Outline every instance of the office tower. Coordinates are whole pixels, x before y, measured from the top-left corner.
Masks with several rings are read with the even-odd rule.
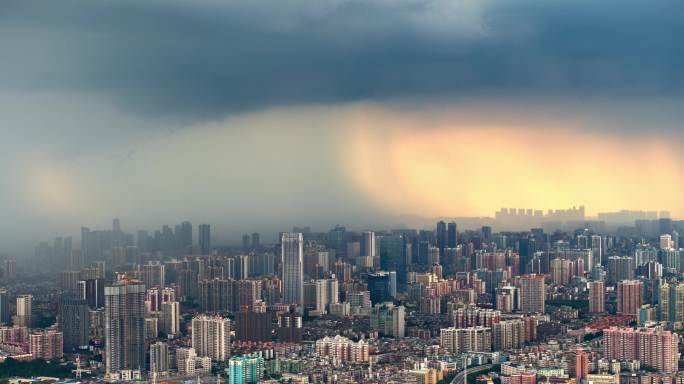
[[[452,327],[440,329],[440,346],[449,353],[482,352],[491,352],[492,348],[492,335],[491,328],[482,327],[462,328],[457,328]]]
[[[146,366],[145,335],[145,286],[140,282],[133,280],[121,280],[104,288],[105,302],[105,364],[107,373],[128,369],[142,369]]]
[[[149,354],[150,352],[150,371],[155,375],[163,374],[169,371],[169,355],[168,344],[164,342],[159,341],[150,345]]]
[[[231,357],[228,364],[228,384],[255,384],[260,382],[263,377],[264,369],[264,361],[263,357],[255,353],[255,354]]]
[[[407,256],[408,245],[406,236],[402,235],[388,235],[381,238],[379,243],[380,253],[380,265],[383,270],[388,271],[395,271],[397,275],[397,290],[402,292],[406,291],[408,266],[408,254]]]
[[[601,281],[593,281],[588,283],[589,289],[589,313],[601,313],[605,312],[605,283]]]
[[[63,342],[64,350],[68,352],[73,351],[89,344],[90,316],[88,306],[84,299],[69,297],[61,297],[59,304],[59,314],[58,321],[59,329],[63,334]]]
[[[501,351],[522,348],[525,342],[525,322],[521,319],[515,319],[511,320],[507,320],[492,324],[491,328],[492,336],[492,347],[494,351]]]
[[[266,311],[265,303],[261,302],[252,308],[248,307],[242,307],[236,315],[236,339],[240,341],[263,342],[270,342],[272,330],[272,314]]]
[[[16,298],[16,318],[13,325],[24,326],[30,328],[33,326],[32,319],[32,307],[33,295],[21,295]]]
[[[149,288],[155,287],[164,288],[165,272],[164,265],[158,262],[150,263],[142,266],[142,280],[146,287]]]
[[[447,245],[447,227],[445,221],[439,221],[436,226],[436,242],[440,258],[443,258],[445,253],[445,249]]]
[[[250,239],[250,235],[248,234],[243,234],[242,237],[242,250],[246,252],[248,252],[251,248]]]
[[[277,332],[279,341],[287,343],[299,343],[302,339],[302,316],[296,313],[289,312],[278,315],[278,325]]]
[[[454,222],[449,222],[447,225],[447,248],[456,248],[457,246],[457,224]]]
[[[602,237],[599,235],[592,235],[590,239],[591,239],[591,245],[590,243],[592,253],[592,257],[594,266],[598,265],[602,265],[604,262],[603,258],[603,254]]]
[[[635,270],[635,266],[632,258],[628,256],[609,256],[608,259],[608,284],[613,285],[617,284],[617,282],[624,280],[629,280],[634,279]]]
[[[589,372],[589,351],[580,348],[575,351],[575,369],[574,367],[576,381],[579,383],[585,382],[588,376]]]
[[[38,331],[29,335],[29,351],[33,356],[34,359],[42,359],[46,360],[59,359],[63,357],[63,334],[55,330],[47,330],[43,331]]]
[[[183,221],[179,226],[179,233],[177,234],[180,250],[184,252],[190,252],[192,248],[193,240],[193,231],[192,224],[187,221]]]
[[[376,233],[371,231],[366,231],[361,234],[360,248],[360,252],[359,256],[365,261],[362,263],[356,263],[367,267],[373,267],[375,260],[378,256],[376,253],[377,252]]]
[[[209,357],[213,361],[226,361],[230,355],[230,320],[219,316],[198,315],[192,319],[192,346],[200,357]]]
[[[402,306],[396,306],[391,303],[380,303],[375,305],[371,308],[370,321],[371,329],[376,330],[381,335],[387,337],[403,338],[405,335],[405,308]]]
[[[254,231],[251,235],[252,248],[254,251],[258,251],[261,247],[260,241],[260,237],[259,233],[255,232]]]
[[[684,283],[678,282],[672,282],[662,281],[659,291],[659,309],[660,311],[659,318],[661,322],[665,322],[670,328],[680,328],[682,323],[684,323]]]
[[[104,307],[104,287],[105,285],[103,279],[89,279],[83,280],[77,282],[78,297],[86,300],[87,304],[91,309],[95,309]]]
[[[618,282],[616,290],[617,292],[617,314],[633,315],[637,315],[640,307],[643,303],[642,297],[643,291],[643,282],[636,280],[626,280]]]
[[[211,232],[209,224],[200,224],[198,231],[198,239],[200,254],[207,255],[211,253]]]
[[[161,303],[161,311],[159,319],[159,330],[168,337],[172,337],[180,333],[180,306],[179,302],[175,301],[169,301]]]
[[[393,300],[391,293],[390,278],[389,273],[385,272],[376,272],[378,273],[369,274],[367,278],[367,285],[370,292],[370,296],[372,304],[384,303],[384,302]]]
[[[482,226],[481,231],[481,235],[482,243],[487,244],[491,243],[492,237],[492,228],[489,226]]]
[[[300,233],[283,233],[281,238],[282,272],[283,303],[288,304],[296,304],[303,307],[303,235]]]
[[[520,308],[522,312],[529,313],[544,313],[545,307],[545,290],[544,275],[537,275],[531,274],[529,275],[524,275],[520,277]]]
[[[628,328],[612,327],[604,330],[603,347],[604,357],[609,360],[627,361],[638,360],[642,366],[653,368],[666,373],[673,373],[678,371],[678,365],[680,354],[678,348],[679,338],[677,334],[658,327],[654,328],[642,328],[636,329]]]
[[[9,324],[11,320],[9,305],[9,292],[5,289],[0,289],[0,325],[5,324]]]
[[[672,236],[669,234],[664,234],[659,236],[659,245],[661,250],[667,249],[671,249],[675,246],[672,240]]]

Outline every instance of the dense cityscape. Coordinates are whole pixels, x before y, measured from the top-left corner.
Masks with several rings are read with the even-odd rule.
[[[684,384],[684,0],[0,0],[0,384],[160,383],[220,384]]]
[[[538,382],[620,384],[681,383],[680,333],[684,331],[684,249],[680,248],[680,231],[684,231],[684,221],[670,219],[668,212],[621,211],[588,218],[583,207],[545,212],[522,209],[502,209],[482,227],[470,228],[457,220],[439,220],[433,228],[353,231],[339,225],[324,232],[298,226],[279,234],[275,243],[262,242],[259,232],[244,234],[241,246],[215,245],[212,225],[186,222],[156,230],[127,232],[118,218],[106,229],[81,228],[81,238],[61,237],[38,243],[30,263],[20,263],[5,254],[0,265],[0,360],[5,364],[31,364],[33,381],[74,382],[100,381],[270,383],[465,383],[529,384]],[[496,230],[533,224],[529,230]]]

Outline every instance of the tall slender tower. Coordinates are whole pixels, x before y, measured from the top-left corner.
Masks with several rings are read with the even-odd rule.
[[[133,280],[121,280],[105,288],[105,363],[107,372],[115,372],[125,369],[144,369],[146,365],[145,334],[144,330],[145,316],[145,286],[141,282]]]
[[[296,304],[303,307],[303,237],[302,233],[283,233],[281,240],[282,268],[283,302],[287,304]]]
[[[209,224],[200,224],[198,231],[198,240],[201,254],[206,255],[210,253],[211,249],[211,233]]]
[[[5,289],[0,289],[0,324],[9,324],[11,320],[9,309],[9,292]]]

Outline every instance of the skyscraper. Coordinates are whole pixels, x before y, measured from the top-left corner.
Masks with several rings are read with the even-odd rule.
[[[392,303],[383,303],[379,304],[376,304],[371,308],[370,323],[371,328],[377,331],[381,335],[388,337],[403,338],[405,335],[405,308],[402,306],[396,306]]]
[[[438,221],[436,228],[436,240],[439,254],[440,258],[444,258],[444,251],[447,245],[447,227],[445,221]]]
[[[158,374],[166,372],[169,370],[169,359],[168,344],[160,341],[150,345],[150,371],[154,374]]]
[[[520,276],[520,308],[522,312],[529,313],[544,313],[545,307],[545,288],[544,275],[537,275],[532,274]]]
[[[230,320],[219,316],[198,315],[192,319],[192,346],[200,357],[209,357],[213,361],[226,361],[230,355]]]
[[[200,224],[198,231],[198,241],[200,250],[200,254],[205,255],[210,254],[211,250],[211,230],[209,224]]]
[[[32,327],[32,306],[33,296],[28,294],[24,295],[21,295],[16,298],[16,318],[15,325],[24,326],[30,328]]]
[[[589,353],[587,350],[580,348],[575,351],[575,376],[578,383],[581,383],[586,380],[589,373]]]
[[[605,312],[605,283],[601,281],[593,281],[589,283],[589,313],[601,313]]]
[[[383,236],[380,240],[380,265],[383,270],[388,271],[395,271],[397,275],[397,285],[399,291],[405,291],[407,283],[408,262],[407,255],[408,244],[405,235],[390,235],[388,236]]]
[[[669,327],[673,328],[675,324],[684,322],[684,283],[669,282],[663,281],[660,286],[659,299],[659,308],[660,312],[659,316],[659,320],[666,323]]]
[[[146,365],[145,336],[145,308],[144,304],[146,290],[143,284],[134,280],[121,280],[105,288],[105,364],[107,373],[116,372],[125,369],[144,369]]]
[[[640,307],[643,303],[642,297],[643,293],[643,283],[638,280],[624,280],[617,283],[617,314],[637,315]]]
[[[303,307],[303,235],[300,233],[283,233],[281,238],[282,272],[283,303],[290,304],[296,304]]]
[[[189,252],[192,248],[193,240],[192,224],[187,221],[183,221],[179,226],[179,233],[177,234],[179,245],[181,250],[185,252]]]
[[[59,318],[58,322],[60,331],[63,333],[63,338],[64,350],[68,352],[73,351],[82,346],[87,346],[89,341],[90,316],[87,303],[84,299],[69,297],[61,297],[59,304]]]
[[[376,304],[381,303],[394,300],[391,294],[390,279],[389,273],[385,272],[376,272],[368,275],[367,280],[367,284],[371,299],[372,304]]]
[[[5,289],[0,289],[0,324],[9,324],[11,320],[11,316],[9,310],[9,292]]]
[[[652,328],[641,328],[637,329],[612,327],[604,330],[604,357],[607,359],[613,359],[623,361],[639,360],[642,366],[647,366],[665,372],[672,373],[677,372],[680,354],[678,348],[678,344],[679,338],[677,334],[664,330],[660,327]]]
[[[264,358],[257,354],[238,356],[230,358],[228,370],[228,384],[256,384],[262,380],[264,368]]]
[[[456,222],[449,222],[447,225],[447,247],[450,248],[456,248],[457,244],[457,226]]]

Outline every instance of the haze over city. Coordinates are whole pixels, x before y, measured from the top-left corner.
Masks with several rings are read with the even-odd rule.
[[[76,233],[81,225],[106,225],[112,217],[121,217],[137,229],[185,219],[215,223],[228,239],[237,240],[241,231],[262,229],[274,234],[293,223],[327,226],[341,223],[360,228],[401,223],[401,215],[428,217],[490,216],[501,206],[551,209],[585,205],[591,214],[620,209],[668,210],[676,217],[683,216],[679,143],[682,113],[679,3],[626,1],[516,2],[483,1],[372,2],[331,0],[286,2],[132,1],[96,3],[74,0],[53,2],[3,1],[0,22],[2,46],[10,53],[0,62],[1,165],[0,203],[5,220],[0,221],[0,240],[14,252],[42,237],[59,232]]]
[[[161,383],[194,384],[684,384],[684,151],[684,2],[673,0],[0,0],[0,384]]]

